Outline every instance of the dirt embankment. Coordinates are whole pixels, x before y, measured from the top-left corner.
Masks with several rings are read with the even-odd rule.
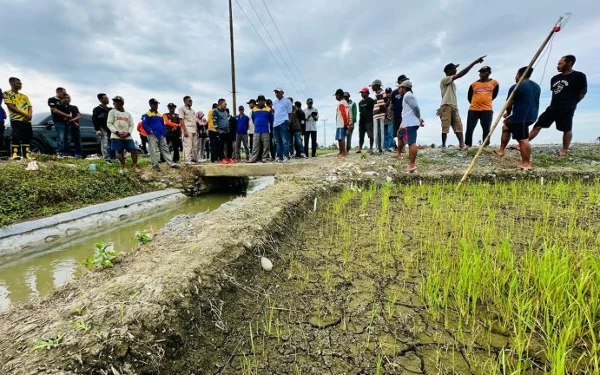
[[[217,352],[226,327],[242,327],[254,320],[256,313],[268,303],[269,290],[287,282],[280,273],[274,273],[270,283],[255,284],[259,273],[259,256],[283,254],[298,244],[283,235],[297,229],[300,220],[316,220],[307,215],[313,208],[315,198],[320,199],[342,186],[374,182],[436,179],[457,180],[470,160],[467,154],[427,150],[419,160],[419,171],[411,176],[400,173],[406,161],[392,160],[389,155],[362,158],[358,154],[344,160],[323,157],[318,168],[305,170],[294,176],[281,177],[276,185],[247,198],[239,199],[209,214],[176,219],[160,232],[151,243],[129,255],[114,269],[88,274],[60,289],[40,302],[14,309],[0,318],[0,372],[8,374],[63,374],[100,373],[127,374],[155,373],[231,373],[255,364],[244,361],[252,352],[237,350],[239,345],[248,345],[251,336],[230,336],[246,338],[229,347],[232,356],[226,361],[206,353]],[[511,166],[518,165],[516,155],[509,155],[499,162],[488,151],[474,174],[474,179],[507,178],[539,178],[558,179],[572,175],[594,178],[600,173],[595,152],[572,161],[568,166],[556,165],[553,157],[548,158],[548,167],[539,168],[533,173],[521,173]],[[385,331],[377,339],[396,351],[399,347],[407,356],[407,373],[419,373],[425,364],[407,348],[427,350],[449,338],[424,338],[419,345],[392,341]],[[316,330],[339,325],[345,320],[343,311],[328,311],[326,299],[309,294],[301,296],[314,305],[316,313],[310,324]],[[417,336],[435,335],[423,321],[422,305],[413,297],[401,302]],[[354,295],[354,305],[365,316],[355,317],[357,325],[347,327],[362,337],[371,331],[359,332],[367,322],[374,300],[383,295]],[[333,338],[325,332],[305,337],[307,348],[323,351]],[[321,280],[346,290],[356,287],[332,278],[332,274],[314,258]],[[301,230],[310,230],[309,243],[316,244],[322,235],[334,236],[336,231],[320,231],[318,220]],[[282,319],[293,325],[295,310],[277,310],[281,305],[274,302],[270,311],[283,311]],[[34,349],[36,339],[57,344],[50,349]],[[326,248],[310,253],[318,257],[319,251],[335,253],[335,242],[327,242]],[[400,294],[415,295],[409,284],[398,286]],[[298,354],[289,348],[279,354],[284,359]],[[339,353],[329,352],[328,359],[339,361]],[[304,280],[300,277],[296,283],[312,283],[310,278]],[[394,283],[385,279],[386,292]],[[227,315],[232,305],[238,313]],[[368,278],[357,283],[374,283]],[[285,298],[295,298],[289,291]],[[547,151],[537,150],[538,157]],[[448,353],[431,353],[439,357]],[[295,275],[306,273],[302,268]],[[226,370],[228,363],[236,364]]]

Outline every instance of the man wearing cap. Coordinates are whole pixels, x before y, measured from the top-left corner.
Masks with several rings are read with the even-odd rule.
[[[346,145],[346,149],[348,153],[351,149],[352,137],[353,133],[358,113],[357,104],[351,100],[351,96],[349,92],[344,92],[344,97],[350,109],[351,118],[350,119],[350,124],[347,130]]]
[[[339,152],[337,157],[346,157],[348,153],[345,143],[346,141],[346,132],[350,125],[351,118],[350,109],[348,103],[344,98],[344,92],[341,88],[335,91],[335,97],[338,102],[336,110],[336,133],[335,138],[338,142]]]
[[[177,163],[180,159],[180,151],[182,146],[181,137],[180,116],[175,112],[176,106],[174,103],[169,103],[167,107],[169,112],[163,115],[163,119],[167,129],[166,136],[167,144],[171,145],[173,152],[173,162]]]
[[[376,101],[368,95],[370,95],[369,89],[365,87],[360,92],[362,99],[359,103],[359,111],[360,115],[359,122],[359,148],[357,152],[361,154],[364,143],[365,133],[368,136],[370,144],[369,153],[373,152],[374,137],[373,136],[373,111]]]
[[[190,96],[186,96],[183,98],[184,106],[179,111],[179,115],[182,133],[183,133],[183,150],[185,163],[189,165],[198,161],[198,140],[196,122],[196,114],[192,107],[193,102]]]
[[[306,119],[305,127],[304,142],[304,148],[308,157],[309,143],[309,137],[311,141],[311,156],[316,158],[317,142],[317,124],[319,117],[318,113],[318,109],[313,106],[313,98],[308,98],[306,103],[307,107],[304,111]]]
[[[155,99],[153,98],[149,100],[150,110],[145,113],[142,117],[142,126],[147,134],[149,145],[149,151],[152,167],[156,171],[160,171],[159,160],[160,162],[160,155],[171,168],[178,168],[177,164],[173,162],[168,147],[166,137],[166,129],[163,117],[158,111],[158,106],[160,103]]]
[[[397,87],[392,93],[391,102],[392,100],[392,131],[393,137],[397,137],[396,158],[400,158],[401,155],[404,151],[404,137],[399,136],[400,125],[402,121],[402,107],[403,97],[400,91],[399,87],[402,82],[409,80],[410,79],[403,74],[398,77],[397,82]]]
[[[466,75],[475,65],[484,61],[484,55],[470,64],[464,69],[457,73],[458,64],[451,63],[446,65],[444,69],[445,76],[440,82],[440,86],[442,99],[439,111],[439,115],[441,119],[442,127],[442,147],[446,147],[447,134],[449,133],[449,129],[452,128],[459,142],[459,146],[461,150],[465,149],[463,134],[463,126],[459,115],[456,94],[456,85],[454,81]]]
[[[416,158],[418,153],[417,136],[418,129],[423,125],[423,121],[417,101],[412,91],[412,84],[410,80],[405,80],[400,84],[399,89],[400,93],[403,97],[401,130],[404,134],[406,143],[409,147],[409,163],[408,168],[403,172],[408,173],[413,173],[417,170],[416,163]]]
[[[251,155],[253,151],[254,139],[253,141],[254,135],[254,124],[252,119],[249,115],[248,135],[249,143],[249,148]],[[252,99],[247,102],[249,109],[251,115],[252,111],[256,106],[256,99]]]
[[[472,142],[473,134],[479,120],[483,131],[482,139],[485,140],[488,136],[493,118],[493,111],[492,102],[497,97],[499,90],[499,83],[495,80],[489,78],[492,71],[489,66],[484,66],[479,71],[480,79],[471,84],[468,93],[468,98],[470,105],[467,120],[467,128],[465,138],[465,143],[467,147],[472,147]],[[486,146],[490,143],[488,142]]]
[[[276,161],[275,141],[274,137],[273,126],[273,121],[272,123],[271,121],[269,130],[270,134],[270,152],[269,150],[271,161]],[[274,109],[273,102],[270,98],[266,100],[266,105],[274,115]]]
[[[250,116],[254,124],[254,139],[255,141],[253,146],[252,155],[249,161],[251,163],[256,163],[261,157],[261,150],[262,152],[262,163],[267,162],[270,148],[270,136],[269,129],[270,125],[273,121],[273,114],[270,108],[265,105],[265,95],[259,95],[257,99],[257,106],[252,108],[251,116]]]
[[[276,88],[274,91],[277,99],[273,103],[274,116],[273,129],[273,136],[275,140],[276,150],[276,157],[278,162],[285,162],[289,161],[288,154],[289,156],[289,147],[288,138],[289,140],[288,130],[293,110],[292,103],[284,97],[284,91],[280,88]]]
[[[241,148],[243,145],[245,152],[245,159],[249,161],[250,153],[248,146],[248,133],[250,118],[245,114],[245,110],[244,106],[239,106],[239,113],[236,117],[237,122],[236,137],[236,148],[235,146],[236,153],[236,157],[237,161],[241,161]]]
[[[383,89],[381,80],[377,79],[372,82],[371,87],[372,86],[375,103],[373,110],[373,126],[375,138],[375,143],[376,149],[378,153],[383,153],[384,148],[385,132],[385,124],[386,108],[384,98],[385,93]]]
[[[117,153],[121,166],[123,172],[126,168],[124,152],[126,150],[131,154],[132,160],[132,170],[135,172],[141,172],[137,165],[137,154],[136,147],[131,134],[134,128],[134,123],[131,114],[124,109],[124,100],[121,96],[117,96],[112,99],[113,101],[114,108],[110,110],[107,116],[107,126],[111,133],[111,150]]]

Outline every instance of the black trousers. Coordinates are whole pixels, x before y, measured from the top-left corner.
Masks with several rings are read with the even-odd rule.
[[[30,122],[18,121],[11,121],[12,137],[12,144],[16,146],[21,144],[26,145],[30,145],[33,136],[32,131],[32,126]]]
[[[231,144],[230,135],[229,133],[218,133],[218,144],[217,153],[220,159],[231,159],[233,154],[233,149]]]
[[[465,144],[471,148],[472,144],[473,134],[479,120],[483,131],[483,140],[488,136],[493,119],[493,111],[477,111],[469,110],[467,120],[467,128],[465,136]]]
[[[309,137],[311,141],[312,150],[311,148],[311,155],[312,157],[316,157],[317,144],[317,131],[306,131],[304,135],[304,148],[307,155],[308,157],[309,143]]]
[[[209,131],[210,153],[210,158],[211,162],[213,162],[217,161],[220,156],[221,156],[218,151],[219,147],[219,136],[217,132],[213,131]]]
[[[253,146],[254,134],[249,134],[249,148],[250,154],[252,154]]]
[[[178,162],[180,161],[180,151],[182,148],[182,143],[181,138],[179,135],[175,134],[167,134],[166,138],[167,142],[171,144],[173,149],[173,162],[177,163]]]
[[[4,142],[5,123],[5,121],[4,120],[0,120],[0,150],[4,150],[5,147]]]

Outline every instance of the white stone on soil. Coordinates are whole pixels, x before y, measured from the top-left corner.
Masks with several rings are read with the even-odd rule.
[[[262,257],[261,258],[261,267],[266,271],[271,271],[273,267],[273,263],[268,258]]]

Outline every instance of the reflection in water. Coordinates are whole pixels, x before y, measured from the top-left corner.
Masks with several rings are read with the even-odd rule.
[[[174,205],[143,213],[143,217],[131,220],[119,225],[118,229],[114,229],[114,224],[109,228],[98,228],[90,230],[86,237],[80,237],[61,243],[57,243],[44,247],[26,257],[19,258],[14,255],[0,258],[0,312],[8,309],[13,302],[26,302],[36,297],[42,296],[72,280],[80,271],[80,262],[84,259],[93,255],[96,242],[113,242],[117,252],[128,252],[136,247],[135,232],[144,230],[155,231],[159,229],[175,216],[181,214],[193,214],[216,209],[222,204],[235,198],[229,195],[220,195],[216,194],[198,198],[188,199]],[[273,183],[274,178],[259,178],[251,181],[249,192],[257,191]]]

